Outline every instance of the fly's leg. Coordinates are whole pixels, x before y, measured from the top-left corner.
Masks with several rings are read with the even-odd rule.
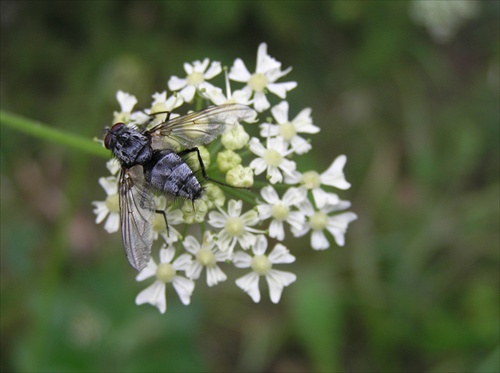
[[[211,178],[208,175],[206,171],[205,166],[203,161],[199,150],[198,147],[193,147],[195,148],[186,149],[176,154],[182,157],[192,152],[196,152],[200,166],[203,178],[208,181],[213,182],[220,185],[233,188],[242,189],[250,189],[247,187],[238,187],[227,184]]]
[[[164,210],[156,210],[154,211],[158,214],[161,214],[163,216],[166,226],[167,232],[167,236],[169,236],[169,227],[166,214]]]

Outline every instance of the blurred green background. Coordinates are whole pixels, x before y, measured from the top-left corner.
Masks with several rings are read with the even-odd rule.
[[[285,290],[280,305],[272,305],[265,289],[261,303],[255,304],[230,281],[210,289],[199,280],[190,307],[182,306],[170,287],[166,316],[150,306],[135,307],[134,298],[145,284],[135,282],[133,270],[125,263],[119,234],[110,235],[94,223],[91,202],[106,197],[96,179],[108,173],[102,159],[1,127],[1,371],[373,371],[488,372],[499,371],[499,1],[475,3],[475,10],[443,40],[416,20],[414,2],[228,2],[149,2],[145,1],[43,2],[1,1],[1,109],[44,122],[56,128],[90,138],[102,136],[104,126],[111,123],[118,88],[136,95],[144,108],[153,92],[165,90],[170,75],[183,76],[182,62],[209,57],[229,66],[240,56],[253,72],[258,43],[267,41],[269,54],[294,70],[283,81],[294,80],[300,85],[288,95],[292,117],[305,107],[312,107],[314,123],[322,128],[321,136],[314,137],[304,168],[326,169],[336,155],[347,154],[346,175],[353,187],[340,196],[351,201],[359,219],[351,224],[344,247],[333,246],[323,253],[311,250],[307,239],[286,241],[298,261],[286,269],[298,273],[298,281]],[[426,16],[439,15],[439,5]]]

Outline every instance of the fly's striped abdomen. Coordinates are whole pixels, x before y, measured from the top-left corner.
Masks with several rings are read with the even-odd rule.
[[[144,172],[145,180],[154,186],[154,188],[165,194],[192,200],[200,199],[203,189],[190,168],[181,157],[171,150],[155,150],[153,156],[150,162],[144,164]]]

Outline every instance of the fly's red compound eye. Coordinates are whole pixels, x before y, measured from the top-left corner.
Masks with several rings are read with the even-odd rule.
[[[104,139],[104,144],[107,149],[109,149],[113,146],[112,145],[111,143],[114,136],[112,135],[124,126],[124,124],[122,123],[116,123],[109,129],[107,134]]]

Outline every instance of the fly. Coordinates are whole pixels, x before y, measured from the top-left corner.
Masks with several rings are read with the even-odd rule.
[[[212,107],[172,119],[169,112],[165,121],[148,130],[128,127],[123,123],[116,123],[108,130],[104,140],[105,148],[110,149],[121,165],[118,188],[121,232],[123,244],[128,261],[138,271],[142,270],[150,261],[153,236],[152,222],[156,213],[162,213],[165,217],[165,212],[155,209],[154,192],[171,197],[179,197],[193,202],[202,196],[203,188],[191,169],[184,160],[184,156],[196,152],[203,177],[207,180],[215,181],[208,177],[197,145],[209,144],[222,133],[228,125],[233,125],[239,121],[251,119],[255,114],[254,110],[242,104],[227,104]],[[161,138],[167,137],[176,141],[186,149],[179,152],[168,147]]]

